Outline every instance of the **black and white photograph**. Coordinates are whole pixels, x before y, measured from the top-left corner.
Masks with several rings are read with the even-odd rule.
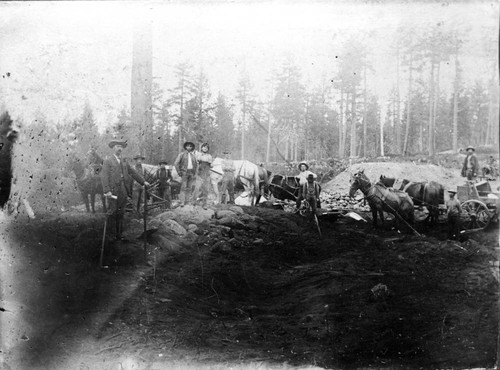
[[[144,1],[0,1],[0,370],[149,370],[492,369],[500,367],[500,290],[499,58],[500,2],[478,0],[452,1],[200,0]]]

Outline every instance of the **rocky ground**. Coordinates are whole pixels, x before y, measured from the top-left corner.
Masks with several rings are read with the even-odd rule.
[[[423,237],[397,232],[389,221],[382,229],[374,230],[369,222],[357,221],[347,217],[320,216],[321,239],[315,225],[299,215],[262,207],[218,206],[204,208],[188,206],[156,214],[149,218],[146,242],[138,238],[144,230],[140,219],[130,219],[126,242],[105,241],[104,268],[98,266],[104,217],[76,211],[3,220],[2,282],[2,349],[0,362],[5,369],[167,369],[401,368],[452,368],[493,367],[497,357],[498,318],[498,226],[466,236],[459,242],[447,240],[443,223],[429,229],[420,223],[417,228]]]

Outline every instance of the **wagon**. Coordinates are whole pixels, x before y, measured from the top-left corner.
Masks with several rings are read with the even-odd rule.
[[[476,183],[468,182],[465,184],[457,187],[457,197],[461,204],[463,211],[461,219],[461,225],[463,230],[466,231],[478,230],[486,228],[492,221],[498,221],[499,193],[492,191],[490,182],[486,181],[481,181]]]

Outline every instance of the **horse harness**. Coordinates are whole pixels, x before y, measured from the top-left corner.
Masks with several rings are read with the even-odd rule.
[[[297,196],[284,188],[283,186],[286,178],[286,176],[282,175],[275,175],[272,177],[277,176],[281,176],[281,185],[275,184],[274,185],[271,181],[269,185],[269,186],[273,186],[277,187],[281,189],[292,196],[297,199]],[[298,185],[295,187],[291,186],[287,184],[286,184],[288,187],[293,189],[294,191],[300,188],[300,184],[297,184],[297,179],[294,177],[296,185]]]

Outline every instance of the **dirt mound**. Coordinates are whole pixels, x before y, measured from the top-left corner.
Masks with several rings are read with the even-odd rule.
[[[359,170],[364,169],[365,173],[372,182],[378,181],[381,175],[398,179],[407,179],[411,181],[435,181],[442,184],[447,188],[463,184],[464,180],[460,175],[459,169],[452,169],[430,164],[399,163],[397,162],[369,162],[355,164],[350,167],[338,175],[331,181],[323,185],[323,191],[344,193],[348,193],[350,186],[350,176]]]
[[[299,366],[334,368],[382,367],[387,368],[455,368],[492,367],[495,361],[498,323],[497,281],[493,271],[498,243],[498,230],[492,229],[475,234],[461,243],[445,240],[445,226],[439,224],[422,238],[400,234],[389,227],[376,231],[369,224],[345,218],[320,220],[323,238],[319,238],[316,228],[300,215],[258,207],[221,206],[206,208],[186,206],[153,215],[148,223],[157,230],[147,238],[147,264],[143,257],[144,240],[136,239],[143,231],[140,219],[130,220],[127,234],[128,242],[106,242],[105,259],[106,269],[97,268],[104,216],[76,212],[40,217],[28,221],[20,218],[9,226],[11,238],[2,271],[13,276],[12,286],[5,290],[14,301],[5,309],[14,311],[13,302],[23,309],[22,317],[29,325],[11,335],[12,344],[4,350],[6,360],[19,359],[16,369],[99,369],[130,368],[145,369],[175,368],[190,369],[245,369],[268,368],[290,369]]]

